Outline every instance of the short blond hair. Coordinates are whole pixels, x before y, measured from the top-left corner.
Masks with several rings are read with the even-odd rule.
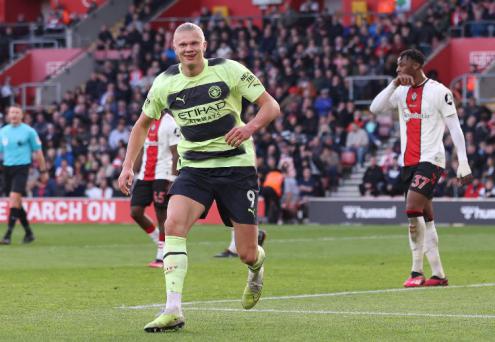
[[[202,41],[205,41],[205,38],[203,30],[197,25],[193,23],[189,22],[185,22],[177,27],[174,33],[174,38],[175,36],[175,34],[179,32],[192,31],[197,31],[200,35],[202,39]]]

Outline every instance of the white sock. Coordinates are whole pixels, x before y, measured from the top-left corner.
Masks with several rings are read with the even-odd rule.
[[[157,244],[157,249],[156,260],[163,260],[163,255],[164,241],[158,241]]]
[[[432,275],[441,278],[445,278],[445,275],[440,258],[438,246],[438,237],[434,221],[429,221],[431,222],[426,222],[424,249],[424,253],[425,253],[429,263],[432,271]]]
[[[178,309],[180,314],[182,311],[181,304],[182,298],[182,294],[177,292],[171,292],[167,291],[167,297],[166,306],[165,310],[176,311],[174,310]]]
[[[155,228],[152,232],[148,233],[147,233],[150,238],[152,239],[155,244],[157,244],[159,240],[159,229],[155,227]]]
[[[424,217],[421,216],[417,217],[409,217],[409,238],[410,246],[412,253],[412,272],[423,273],[423,258],[424,254],[423,250],[424,242],[425,228],[426,230]]]
[[[237,254],[237,251],[235,241],[235,233],[233,228],[231,231],[231,237],[230,246],[229,244],[228,250],[233,253]]]

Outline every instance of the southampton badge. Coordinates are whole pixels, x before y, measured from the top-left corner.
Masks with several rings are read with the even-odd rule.
[[[208,91],[209,96],[214,99],[215,99],[219,98],[222,94],[221,88],[218,86],[211,86]]]
[[[415,91],[412,95],[411,99],[413,100],[411,101],[415,101],[417,98],[417,94]]]

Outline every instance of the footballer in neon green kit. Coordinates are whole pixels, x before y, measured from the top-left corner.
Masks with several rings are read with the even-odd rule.
[[[143,106],[142,114],[133,127],[119,183],[121,190],[128,195],[133,176],[132,167],[138,153],[143,144],[151,121],[159,118],[163,109],[171,112],[181,130],[181,138],[178,145],[180,173],[169,192],[170,199],[165,227],[166,234],[164,256],[164,267],[167,295],[166,307],[156,319],[145,326],[146,332],[158,332],[181,329],[185,323],[181,307],[183,286],[188,262],[186,243],[187,234],[197,219],[205,216],[214,200],[217,204],[220,214],[225,225],[234,227],[237,251],[242,262],[248,266],[248,278],[241,302],[245,310],[254,307],[262,293],[265,252],[257,243],[258,230],[257,219],[258,184],[255,163],[255,155],[252,135],[280,115],[279,104],[267,93],[259,80],[246,67],[235,61],[217,58],[205,59],[206,42],[201,28],[191,23],[184,23],[177,28],[174,34],[173,44],[180,63],[169,68],[155,79]],[[247,125],[240,119],[242,97],[260,106],[257,114]]]

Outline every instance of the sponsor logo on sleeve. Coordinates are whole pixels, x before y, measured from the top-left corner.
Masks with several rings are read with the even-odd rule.
[[[451,94],[450,93],[446,93],[444,98],[446,103],[449,105],[452,105],[453,103],[453,99]]]
[[[244,82],[248,83],[248,88],[252,86],[252,87],[261,86],[261,85],[257,80],[255,76],[250,72],[245,72],[241,77],[241,81]]]

